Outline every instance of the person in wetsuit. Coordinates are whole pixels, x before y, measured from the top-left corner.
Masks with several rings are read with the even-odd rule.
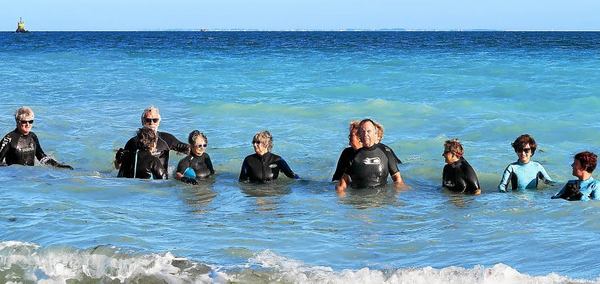
[[[463,146],[461,144],[458,139],[454,139],[445,141],[443,154],[446,164],[443,169],[442,182],[442,187],[446,188],[452,192],[473,194],[477,195],[481,193],[480,185],[476,174],[471,166],[463,156],[464,152]]]
[[[138,144],[137,147],[137,152],[135,155],[135,162],[134,166],[135,174],[135,178],[146,179],[167,179],[166,171],[163,168],[160,159],[152,154],[156,147],[158,139],[158,136],[153,129],[144,127],[139,129],[136,136]]]
[[[351,158],[353,157],[356,151],[362,147],[362,144],[358,135],[358,128],[361,121],[355,120],[350,122],[348,140],[349,147],[345,148],[342,152],[338,160],[336,168],[331,181],[338,181],[343,175],[347,167],[350,163]]]
[[[378,131],[373,120],[369,119],[363,119],[359,125],[359,136],[363,146],[362,148],[356,151],[346,169],[344,174],[336,186],[336,192],[343,193],[349,184],[354,188],[359,188],[374,187],[386,185],[388,173],[397,187],[404,185],[402,178],[397,166],[397,159],[390,149],[386,145],[379,143]]]
[[[255,153],[246,157],[243,161],[239,177],[239,182],[264,183],[277,179],[280,171],[284,173],[288,178],[299,179],[299,176],[293,172],[284,159],[277,155],[270,152],[273,146],[271,133],[265,130],[255,134],[253,138],[252,143]]]
[[[161,161],[164,172],[168,173],[169,150],[173,150],[182,153],[189,153],[189,145],[182,142],[169,133],[158,131],[161,118],[158,108],[151,106],[143,111],[141,118],[142,126],[152,129],[157,133],[157,144],[152,154],[157,157]],[[118,177],[134,178],[134,164],[136,151],[139,150],[139,142],[137,136],[130,139],[126,144],[124,148],[120,148],[117,152],[114,160],[115,168],[119,170]]]
[[[332,178],[332,181],[338,181],[343,175],[349,165],[352,158],[358,149],[360,149],[362,146],[358,133],[358,128],[361,121],[355,120],[350,122],[349,133],[348,137],[349,139],[349,147],[345,148],[342,152],[338,160],[337,164],[336,169]],[[377,143],[381,143],[383,137],[384,129],[382,125],[378,122],[374,122],[378,132],[377,136],[378,140]],[[384,150],[392,153],[398,164],[402,163],[393,151],[393,150],[385,145],[381,144],[386,149]]]
[[[577,180],[569,180],[561,190],[551,198],[554,199],[562,198],[571,201],[579,200],[583,201],[594,200],[600,200],[600,181],[596,180],[592,177],[592,173],[596,167],[597,163],[597,155],[588,151],[578,153],[574,156],[574,160],[572,164],[572,175],[578,178]]]
[[[498,188],[499,192],[506,192],[509,182],[511,183],[512,190],[536,189],[538,185],[538,180],[542,180],[548,184],[554,183],[544,168],[540,163],[530,160],[535,153],[537,145],[533,137],[527,134],[523,134],[516,139],[512,144],[513,149],[517,155],[518,159],[517,161],[508,165],[504,172]]]
[[[197,184],[197,179],[204,179],[215,173],[210,157],[205,151],[208,141],[206,136],[202,132],[195,130],[189,134],[188,139],[191,148],[190,155],[182,159],[178,164],[176,172],[176,178],[186,183]],[[189,177],[186,171],[190,171]]]
[[[20,164],[18,165],[34,166],[35,158],[43,164],[59,168],[74,169],[69,165],[60,163],[46,155],[42,149],[36,134],[31,131],[34,121],[34,113],[31,108],[25,106],[18,109],[15,114],[16,127],[14,131],[7,133],[0,142],[0,164],[3,160],[6,165]]]

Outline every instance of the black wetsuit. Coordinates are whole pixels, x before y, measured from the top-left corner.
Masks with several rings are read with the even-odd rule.
[[[397,165],[399,160],[395,156],[389,147],[380,143],[374,145],[369,148],[364,147],[358,150],[351,159],[350,163],[345,172],[351,179],[351,186],[354,188],[362,188],[382,186],[386,184],[388,174],[392,176],[399,172]]]
[[[453,163],[445,165],[443,171],[443,175],[442,186],[454,192],[469,193],[475,193],[480,187],[479,181],[475,172],[471,166],[462,156],[459,160]]]
[[[147,150],[140,150],[137,154],[137,158],[136,171],[135,178],[146,179],[166,179],[167,175],[162,166],[162,164],[158,157],[153,156],[151,152]]]
[[[337,181],[341,179],[348,166],[350,165],[350,162],[357,150],[351,147],[346,147],[342,152],[338,160],[337,166],[331,181]],[[379,147],[384,147],[385,150],[390,152],[397,161],[397,164],[401,164],[401,161],[396,155],[391,148],[383,144],[377,144],[381,146]]]
[[[189,155],[181,160],[178,164],[177,168],[177,172],[183,174],[188,167],[191,167],[195,172],[197,178],[206,178],[211,175],[215,173],[210,157],[207,153],[204,153],[200,156]]]
[[[172,150],[179,152],[187,153],[189,150],[189,145],[182,142],[169,133],[159,131],[158,134],[156,149],[152,154],[158,158],[162,164],[164,172],[167,173],[168,171],[169,151]],[[123,152],[121,156],[117,153],[116,161],[121,164],[118,173],[118,177],[134,178],[134,159],[136,150],[138,150],[138,141],[137,136],[130,139],[126,144]]]
[[[284,159],[277,155],[276,155],[269,152],[261,156],[255,153],[246,157],[243,162],[239,178],[241,182],[249,181],[253,183],[263,183],[277,179],[280,170],[289,178],[298,178],[298,176],[293,172]]]
[[[29,166],[34,166],[35,159],[37,158],[41,163],[53,166],[62,166],[55,160],[47,157],[47,156],[43,151],[35,132],[30,132],[26,135],[22,134],[16,129],[6,135],[0,142],[0,163],[3,159],[7,165],[17,164]]]

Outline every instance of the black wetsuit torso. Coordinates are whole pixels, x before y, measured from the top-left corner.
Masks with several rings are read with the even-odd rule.
[[[161,161],[157,157],[153,156],[151,152],[147,150],[140,150],[137,155],[137,159],[136,170],[135,178],[146,179],[167,179],[166,171],[163,169]]]
[[[46,154],[44,153],[37,137],[35,133],[30,131],[28,135],[23,135],[16,129],[5,135],[5,136],[0,143],[0,163],[3,159],[7,165],[18,164],[22,165],[33,166],[36,158],[42,163],[52,165],[58,164],[55,160],[48,158]]]
[[[167,173],[168,171],[169,151],[172,150],[179,152],[187,153],[189,150],[189,145],[182,142],[169,133],[159,131],[157,143],[155,151],[152,154],[160,160],[164,172]],[[123,155],[120,161],[116,161],[121,163],[118,174],[118,177],[125,177],[130,178],[134,177],[134,159],[136,152],[138,149],[138,141],[137,137],[133,137],[126,143]]]
[[[205,178],[215,173],[210,157],[207,153],[203,153],[201,156],[197,157],[198,156],[189,155],[181,160],[178,164],[177,168],[177,172],[183,174],[188,167],[191,167],[195,172],[197,178]]]
[[[453,163],[445,165],[443,171],[443,175],[442,186],[447,188],[451,191],[456,192],[471,193],[475,193],[480,187],[479,181],[475,172],[471,166],[462,156],[459,160]]]
[[[382,186],[386,184],[388,174],[393,176],[395,174],[399,172],[397,165],[399,160],[396,158],[391,149],[383,144],[376,144],[368,148],[364,147],[358,150],[351,159],[350,164],[347,168],[345,173],[349,175],[351,179],[351,186],[354,188],[362,188]]]
[[[331,181],[337,181],[341,179],[344,173],[349,165],[357,150],[351,147],[346,147],[342,152],[338,160],[337,166]],[[402,164],[401,160],[397,157],[393,150],[387,146],[383,144],[377,144],[384,148],[385,151],[389,151],[394,158],[397,162],[397,164]]]
[[[271,181],[277,179],[280,170],[289,178],[297,178],[297,177],[285,161],[279,156],[269,152],[261,156],[257,154],[253,154],[246,157],[243,162],[239,178],[239,181],[249,181],[253,183],[261,183]]]

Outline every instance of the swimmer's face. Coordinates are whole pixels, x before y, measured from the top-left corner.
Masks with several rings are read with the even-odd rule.
[[[195,139],[194,144],[192,147],[192,153],[196,156],[200,156],[204,153],[207,146],[207,144],[205,140],[200,136]]]
[[[350,133],[349,138],[349,144],[352,148],[356,150],[361,148],[362,146],[358,133],[358,128],[354,128]]]
[[[253,147],[256,154],[261,155],[263,155],[267,153],[268,151],[267,143],[265,141],[255,140],[251,143],[253,143]]]
[[[158,131],[158,128],[160,124],[160,115],[157,111],[153,110],[147,111],[144,117],[143,126],[153,129],[153,130]]]
[[[527,144],[521,149],[519,149],[515,150],[520,162],[523,163],[528,163],[530,160],[532,156],[532,150],[529,144]]]
[[[34,116],[30,115],[32,116],[21,116],[19,120],[17,122],[17,128],[20,133],[24,135],[28,135],[32,128],[34,120]]]
[[[581,179],[582,178],[583,178],[585,170],[582,166],[579,160],[575,159],[574,160],[574,161],[571,166],[572,166],[572,175]]]
[[[448,151],[444,151],[442,155],[444,158],[446,164],[449,164],[453,162],[453,158],[454,154],[452,152]]]
[[[360,139],[364,147],[370,147],[377,143],[378,143],[378,133],[377,129],[374,125],[374,124],[369,121],[367,121],[360,126],[360,132],[359,130],[360,138]]]

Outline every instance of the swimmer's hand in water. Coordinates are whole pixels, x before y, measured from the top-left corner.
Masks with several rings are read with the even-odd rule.
[[[58,164],[54,167],[67,169],[71,170],[73,170],[75,169],[71,166],[66,164]]]

